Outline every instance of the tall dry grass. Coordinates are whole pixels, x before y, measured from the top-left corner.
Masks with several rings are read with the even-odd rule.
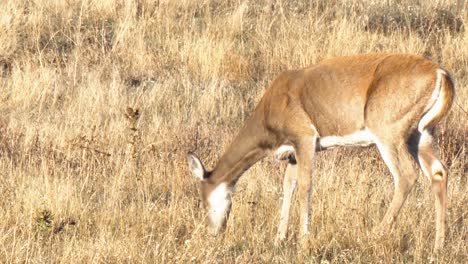
[[[0,11],[0,257],[2,262],[63,263],[180,263],[257,262],[270,263],[307,262],[313,263],[428,262],[463,263],[467,261],[467,159],[468,59],[467,8],[463,1],[352,1],[209,1],[32,0],[26,1],[2,1]],[[383,238],[375,238],[371,231],[380,221],[391,199],[393,184],[389,173],[374,148],[364,150],[340,149],[320,154],[316,166],[310,255],[305,255],[296,245],[297,212],[293,207],[290,239],[279,248],[272,245],[278,221],[283,165],[269,158],[253,167],[240,180],[233,198],[233,209],[226,233],[216,239],[207,235],[202,223],[204,215],[199,208],[197,184],[186,171],[185,152],[193,150],[212,166],[275,76],[283,70],[307,66],[329,57],[366,52],[408,52],[428,56],[451,71],[457,83],[457,102],[439,130],[440,155],[450,168],[447,246],[439,255],[432,252],[434,236],[434,201],[428,182],[421,176],[402,211],[392,234]]]

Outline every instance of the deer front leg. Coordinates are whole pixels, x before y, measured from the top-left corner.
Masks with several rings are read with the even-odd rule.
[[[297,162],[290,160],[286,169],[284,177],[283,188],[283,200],[281,212],[280,217],[280,222],[276,239],[277,244],[285,239],[286,237],[288,225],[290,208],[291,204],[291,200],[294,192],[296,188],[297,180]]]
[[[286,134],[286,139],[293,144],[294,149],[296,153],[295,157],[297,162],[297,195],[299,200],[300,218],[300,239],[302,248],[307,250],[309,243],[308,235],[309,233],[310,204],[312,189],[312,179],[313,165],[316,149],[316,143],[319,135],[317,130],[311,121],[309,116],[304,110],[300,108],[301,104],[296,102],[291,102],[289,112],[287,116],[288,121],[284,129],[284,133]]]
[[[309,234],[310,202],[311,198],[311,194],[313,190],[312,179],[313,165],[315,153],[315,147],[317,136],[318,135],[314,134],[306,137],[300,140],[294,148],[297,149],[298,175],[298,196],[300,207],[300,234],[302,238],[302,242],[307,242],[307,235]]]

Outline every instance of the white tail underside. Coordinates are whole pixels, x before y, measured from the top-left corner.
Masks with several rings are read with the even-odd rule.
[[[445,96],[444,92],[441,89],[442,77],[447,74],[444,70],[438,69],[437,72],[437,78],[435,87],[431,97],[431,99],[426,110],[427,111],[423,116],[418,125],[418,130],[422,133],[426,127],[431,121],[444,107],[444,100],[440,99]]]

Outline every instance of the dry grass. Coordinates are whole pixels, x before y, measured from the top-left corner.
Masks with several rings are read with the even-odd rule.
[[[464,1],[398,1],[390,5],[371,0],[349,1],[268,1],[204,1],[36,0],[32,1],[4,1],[0,13],[0,215],[0,258],[1,262],[66,263],[124,263],[224,262],[255,263],[322,262],[326,263],[417,262],[467,263],[467,240],[467,112],[468,60],[467,7],[461,6]],[[375,238],[371,231],[381,219],[391,199],[393,184],[386,168],[374,149],[363,150],[341,149],[319,154],[313,204],[311,255],[305,256],[296,245],[297,211],[293,209],[290,238],[281,248],[271,245],[278,224],[283,165],[271,159],[260,162],[241,178],[234,196],[233,210],[225,235],[215,238],[208,236],[202,224],[203,214],[198,210],[198,185],[187,172],[185,153],[192,149],[212,166],[275,76],[284,69],[303,67],[333,56],[369,52],[406,52],[426,55],[450,70],[457,82],[457,101],[449,115],[442,123],[438,138],[442,158],[450,168],[447,247],[437,256],[432,251],[434,236],[434,206],[429,184],[422,176],[403,209],[393,233],[385,238]],[[135,120],[135,107],[141,114]]]

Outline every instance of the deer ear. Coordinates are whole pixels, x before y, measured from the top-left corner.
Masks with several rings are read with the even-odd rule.
[[[188,153],[187,156],[187,160],[189,168],[189,169],[194,177],[195,177],[202,181],[205,180],[206,172],[206,171],[203,165],[196,155],[192,154],[193,153]]]

